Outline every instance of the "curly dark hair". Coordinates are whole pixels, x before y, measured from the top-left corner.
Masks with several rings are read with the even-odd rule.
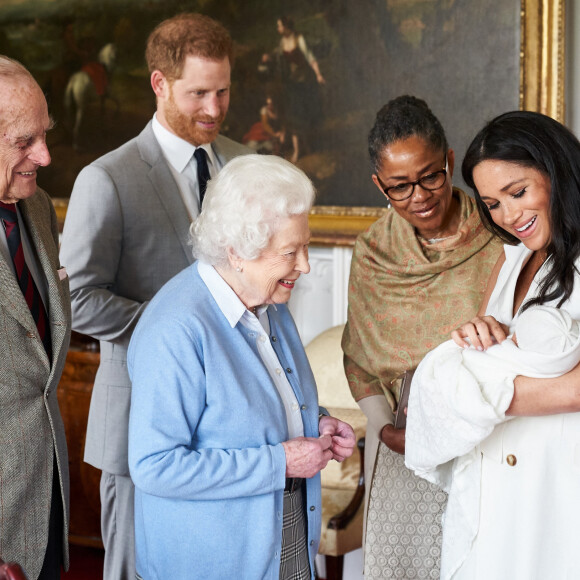
[[[526,302],[522,310],[534,305],[557,300],[560,307],[571,295],[574,284],[574,276],[577,271],[575,263],[580,255],[580,142],[566,127],[546,115],[527,111],[514,111],[500,115],[488,123],[476,136],[470,145],[464,158],[462,166],[463,179],[474,192],[480,216],[485,226],[507,243],[513,245],[520,243],[519,239],[495,224],[486,205],[482,200],[473,180],[473,171],[478,164],[487,160],[498,160],[536,169],[549,178],[551,186],[550,199],[550,218],[551,238],[547,249],[548,261],[548,273],[541,282],[538,296]]]
[[[414,136],[420,137],[432,145],[435,150],[448,151],[448,144],[443,127],[440,122],[430,109],[425,101],[414,96],[404,95],[391,100],[378,111],[374,124],[368,136],[368,149],[374,171],[378,171],[380,167],[381,157],[385,148],[397,141]]]

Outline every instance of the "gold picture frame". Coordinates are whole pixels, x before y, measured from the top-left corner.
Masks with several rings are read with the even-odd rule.
[[[565,115],[564,87],[565,51],[565,0],[520,0],[520,80],[519,105],[520,109],[541,112],[563,123]],[[357,235],[363,231],[385,212],[384,208],[329,206],[315,206],[311,212],[309,221],[312,234],[312,243],[319,245],[329,245],[348,246],[353,245]]]

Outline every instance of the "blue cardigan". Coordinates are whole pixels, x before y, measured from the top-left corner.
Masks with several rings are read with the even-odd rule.
[[[137,571],[145,580],[202,578],[207,579],[277,579],[279,574],[285,475],[285,453],[281,442],[288,439],[286,416],[279,394],[260,358],[250,331],[239,323],[232,329],[193,264],[168,282],[149,304],[134,332],[127,356],[132,385],[129,433],[129,466],[135,486],[135,512]],[[314,379],[297,331],[286,304],[268,308],[271,342],[301,407],[306,437],[318,437],[318,403]],[[312,573],[320,535],[320,480],[318,476],[307,480],[308,546]]]

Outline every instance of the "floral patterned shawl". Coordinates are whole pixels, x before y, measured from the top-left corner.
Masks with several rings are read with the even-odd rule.
[[[451,331],[475,315],[480,305],[491,271],[502,249],[502,244],[481,223],[474,200],[455,187],[454,194],[460,201],[460,225],[455,235],[432,244],[418,236],[413,226],[392,209],[357,238],[353,254],[349,285],[348,319],[342,341],[345,358],[345,370],[353,396],[357,400],[376,394],[384,394],[394,410],[398,396],[398,382],[393,380],[406,370],[416,368],[426,353],[447,339]]]

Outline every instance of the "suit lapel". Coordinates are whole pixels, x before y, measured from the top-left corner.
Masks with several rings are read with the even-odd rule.
[[[254,151],[247,147],[228,138],[221,135],[220,134],[212,144],[212,148],[219,161],[221,167],[222,167],[235,157],[254,153]]]
[[[19,206],[28,231],[29,237],[38,257],[44,275],[46,279],[48,291],[48,304],[45,305],[50,323],[53,357],[53,362],[58,358],[67,334],[68,314],[68,304],[62,282],[58,279],[58,269],[59,265],[58,254],[50,224],[50,218],[45,214],[52,209],[44,203],[41,197],[41,193],[37,192],[33,197],[20,202]],[[39,342],[41,349],[47,360],[46,353]],[[30,315],[34,329],[36,330],[32,316]],[[55,365],[51,365],[53,370]]]
[[[153,132],[151,121],[138,137],[138,145],[143,160],[151,166],[149,177],[155,191],[166,211],[173,226],[175,233],[190,264],[194,261],[189,243],[188,233],[190,224],[189,215],[182,199],[181,195]]]
[[[225,156],[220,145],[220,135],[216,139],[212,144],[212,149],[218,160],[219,164],[219,170],[226,164],[228,160]]]

